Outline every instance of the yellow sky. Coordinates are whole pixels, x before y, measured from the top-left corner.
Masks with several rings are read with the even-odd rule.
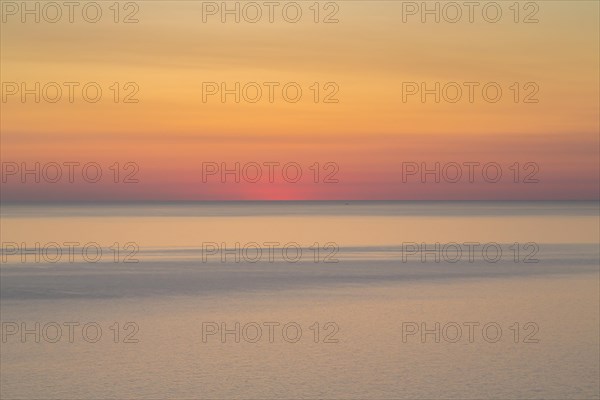
[[[50,125],[54,132],[84,133],[90,131],[222,133],[243,131],[249,134],[364,133],[465,133],[594,131],[598,125],[598,3],[590,1],[570,2],[541,2],[537,24],[514,23],[507,5],[503,6],[504,17],[496,24],[487,23],[476,11],[474,23],[420,23],[417,16],[402,24],[402,2],[381,1],[373,2],[360,1],[340,3],[336,24],[315,24],[307,13],[309,4],[301,2],[306,17],[294,25],[279,19],[274,23],[220,23],[217,15],[202,23],[202,2],[141,2],[136,24],[114,24],[108,15],[98,23],[19,23],[10,18],[2,27],[2,80],[18,82],[99,82],[105,91],[103,102],[91,105],[82,102],[33,105],[12,100],[4,104],[3,132],[43,130]],[[263,100],[255,104],[212,101],[202,103],[202,82],[257,83],[268,82],[298,82],[303,88],[303,99],[293,105],[277,99],[273,105]],[[416,97],[407,103],[402,102],[402,82],[426,82],[432,86],[437,82],[498,82],[503,90],[502,100],[495,104],[486,103],[477,89],[475,102],[423,104]],[[139,104],[115,104],[105,101],[110,95],[108,87],[114,82],[137,82]],[[309,86],[315,82],[335,82],[339,87],[338,104],[314,104]],[[538,104],[514,104],[509,86],[515,83],[535,82],[539,87]]]

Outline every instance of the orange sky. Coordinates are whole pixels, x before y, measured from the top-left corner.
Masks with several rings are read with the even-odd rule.
[[[406,2],[376,1],[337,2],[336,24],[320,21],[336,8],[320,3],[319,23],[314,22],[313,2],[299,2],[303,13],[299,23],[288,23],[276,12],[274,23],[220,22],[220,14],[203,17],[202,2],[138,2],[137,23],[115,23],[108,3],[103,3],[103,18],[96,24],[87,23],[77,12],[73,24],[64,19],[57,23],[20,21],[20,14],[3,8],[1,76],[2,84],[1,161],[31,168],[35,163],[94,162],[101,164],[104,178],[94,185],[84,181],[49,183],[22,182],[20,174],[3,176],[2,200],[86,200],[349,199],[598,199],[599,103],[598,2],[586,1],[538,2],[537,23],[522,23],[533,9],[520,9],[518,24],[508,2],[502,2],[502,19],[490,24],[476,10],[473,24],[463,19],[457,23],[420,21],[420,14],[402,16]],[[304,178],[293,184],[280,177],[273,182],[202,182],[202,163],[299,163]],[[442,167],[451,163],[496,163],[502,167],[503,179],[493,184],[478,176],[474,182],[402,182],[403,163],[434,166],[438,161]],[[114,184],[109,165],[136,163],[138,183]],[[222,103],[220,93],[209,95],[202,91],[214,82],[232,88],[253,82],[237,104],[232,93]],[[338,183],[315,183],[311,165],[336,163]],[[513,163],[535,163],[537,183],[514,182]],[[436,82],[447,89],[436,103],[431,93],[422,102],[420,92],[408,97],[405,90],[415,84],[433,88]],[[102,89],[102,98],[96,103],[86,102],[79,88],[92,81]],[[302,89],[302,96],[296,103],[286,102],[281,88],[289,82]],[[21,96],[21,83],[32,89],[54,81],[36,104],[33,95]],[[496,103],[487,102],[481,90],[485,85],[502,88],[502,96]],[[60,85],[64,95],[54,104],[48,101]],[[79,83],[70,102],[66,82]],[[244,99],[253,98],[258,85],[264,94],[255,104]],[[269,102],[267,82],[274,82],[274,99]],[[474,82],[473,102],[469,101],[467,82]],[[453,104],[455,87],[463,89],[463,96]],[[123,103],[125,96],[134,92],[135,103]],[[114,103],[115,81],[119,88],[119,102]],[[121,10],[120,19],[131,10]]]

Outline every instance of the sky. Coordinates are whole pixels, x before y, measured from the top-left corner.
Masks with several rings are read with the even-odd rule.
[[[518,2],[497,2],[502,14],[496,18],[495,9],[475,8],[470,23],[468,10],[462,7],[462,17],[451,23],[456,11],[439,2],[441,22],[417,9],[422,2],[361,1],[315,2],[279,2],[269,23],[268,9],[257,2],[263,15],[253,24],[255,9],[241,10],[239,23],[220,9],[222,2],[152,1],[122,3],[117,16],[110,2],[98,2],[103,14],[96,23],[88,22],[77,8],[70,23],[65,8],[57,23],[48,22],[56,10],[40,10],[40,22],[3,1],[1,31],[1,144],[3,201],[268,200],[522,200],[599,199],[599,3],[594,1]],[[93,102],[98,87],[103,91],[97,102]],[[292,24],[297,8],[303,14]],[[22,98],[23,89],[34,91]]]

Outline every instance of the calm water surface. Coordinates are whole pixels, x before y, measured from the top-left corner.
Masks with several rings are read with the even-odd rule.
[[[3,328],[0,363],[2,399],[33,398],[73,399],[90,398],[333,398],[337,399],[426,398],[599,398],[599,218],[597,202],[454,202],[446,203],[378,202],[254,203],[43,205],[1,205],[2,263],[0,267],[0,309]],[[478,243],[470,259],[464,243]],[[64,252],[59,255],[48,243],[56,243]],[[36,242],[48,252],[40,255]]]

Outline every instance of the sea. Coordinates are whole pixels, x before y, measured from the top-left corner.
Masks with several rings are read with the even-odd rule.
[[[8,399],[600,399],[600,207],[598,201],[455,201],[451,202],[369,201],[249,201],[245,202],[42,203],[20,204],[3,203],[0,209],[0,318],[3,326],[0,347],[0,398]]]

